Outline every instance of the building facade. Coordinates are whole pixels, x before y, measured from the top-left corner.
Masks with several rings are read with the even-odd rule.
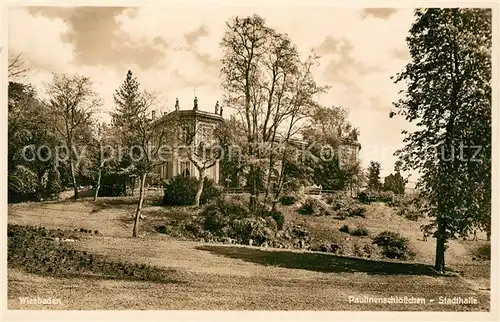
[[[189,159],[184,150],[187,146],[198,146],[202,144],[208,149],[216,143],[215,130],[223,121],[222,110],[217,101],[214,113],[198,110],[198,99],[195,96],[193,108],[189,110],[180,110],[178,100],[176,100],[175,110],[170,113],[176,113],[179,121],[179,133],[180,145],[167,160],[156,165],[155,169],[162,182],[166,181],[171,178],[178,175],[199,177],[199,173],[196,166]],[[219,184],[220,178],[220,169],[219,160],[214,160],[214,164],[205,170],[206,177],[213,180],[217,184]]]
[[[192,109],[186,110],[181,110],[179,106],[179,101],[176,100],[175,110],[167,114],[175,113],[178,118],[179,122],[178,136],[181,142],[178,148],[173,151],[166,161],[160,162],[155,166],[155,171],[159,177],[160,181],[164,182],[171,178],[179,175],[186,176],[199,177],[199,171],[193,162],[189,160],[187,153],[183,150],[183,146],[192,146],[197,147],[201,144],[209,150],[212,146],[217,143],[215,132],[217,127],[224,121],[223,116],[223,111],[217,102],[213,112],[202,111],[198,109],[198,99],[195,97]],[[352,164],[359,159],[359,151],[362,147],[357,141],[357,137],[343,139],[338,151],[340,166],[343,167],[348,164]],[[215,184],[227,186],[229,184],[221,178],[221,169],[220,160],[214,158],[213,165],[205,170],[205,177],[213,180]],[[308,143],[297,139],[293,139],[288,143],[300,149]],[[245,186],[244,179],[237,175],[231,187],[238,187]],[[280,173],[281,164],[277,161],[275,172]],[[281,144],[281,137],[276,138],[276,144]]]

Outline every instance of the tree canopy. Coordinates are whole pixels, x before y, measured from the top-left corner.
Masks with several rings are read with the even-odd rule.
[[[395,82],[406,85],[401,99],[395,102],[396,113],[390,116],[401,115],[409,122],[417,123],[417,130],[407,134],[404,141],[407,145],[397,153],[403,162],[403,169],[418,169],[422,174],[418,187],[429,202],[427,210],[434,219],[432,226],[437,228],[435,234],[437,239],[435,268],[441,272],[445,266],[444,255],[446,240],[467,233],[476,226],[483,226],[489,229],[491,212],[491,77],[492,13],[490,9],[455,8],[439,9],[416,9],[414,22],[407,38],[411,59],[403,71],[396,76]]]

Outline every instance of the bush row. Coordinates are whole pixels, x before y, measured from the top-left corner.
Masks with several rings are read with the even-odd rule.
[[[394,200],[395,194],[391,191],[382,191],[370,190],[366,190],[361,192],[358,194],[358,200],[363,203],[378,202],[391,202]]]
[[[134,279],[161,282],[170,282],[169,271],[144,264],[137,264],[106,261],[102,258],[90,253],[74,249],[64,242],[65,239],[78,240],[78,236],[75,232],[59,230],[48,230],[43,227],[13,225],[8,224],[8,266],[17,267],[32,273],[55,276],[86,276],[91,277],[96,275],[107,278]]]

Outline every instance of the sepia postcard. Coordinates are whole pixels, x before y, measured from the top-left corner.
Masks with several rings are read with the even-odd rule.
[[[305,1],[61,2],[6,2],[3,6],[2,68],[5,138],[2,145],[6,178],[2,241],[5,272],[3,317],[8,321],[63,320],[291,320],[498,320],[498,94],[498,3],[402,3]]]

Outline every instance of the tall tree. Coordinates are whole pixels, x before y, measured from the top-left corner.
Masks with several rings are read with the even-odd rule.
[[[376,191],[380,190],[382,186],[380,179],[381,166],[379,162],[374,161],[370,161],[370,164],[367,170],[367,185],[369,189],[372,189]]]
[[[131,172],[139,177],[140,183],[139,198],[135,216],[132,236],[137,238],[140,218],[144,199],[145,187],[145,183],[147,175],[152,172],[162,152],[162,145],[167,143],[168,139],[175,138],[175,131],[177,126],[175,112],[157,119],[149,116],[155,106],[156,100],[154,94],[144,91],[140,91],[140,83],[130,70],[129,70],[123,83],[115,92],[114,97],[116,107],[116,111],[112,113],[112,123],[114,127],[119,134],[121,150],[128,155],[129,165]]]
[[[74,191],[74,199],[78,199],[78,189],[76,167],[78,149],[79,145],[85,147],[89,139],[88,135],[91,124],[91,117],[96,108],[102,105],[101,100],[97,93],[92,89],[93,83],[89,78],[81,75],[54,74],[52,83],[46,85],[46,90],[48,98],[48,104],[51,109],[54,121],[53,125],[55,129],[62,137],[67,149],[67,152]]]
[[[27,74],[33,71],[33,69],[26,61],[22,56],[22,53],[13,54],[9,53],[8,60],[8,78],[14,80],[18,80],[22,78],[26,77]]]
[[[257,146],[259,142],[259,137],[263,139],[262,134],[267,134],[267,129],[259,125],[259,116],[268,114],[263,113],[261,106],[264,102],[262,96],[263,90],[261,81],[262,63],[269,48],[269,44],[273,31],[265,25],[265,21],[261,16],[255,16],[242,18],[236,17],[226,22],[226,31],[220,43],[224,51],[224,56],[222,62],[223,66],[221,72],[223,78],[222,85],[226,92],[225,103],[235,109],[241,120],[245,130],[247,139],[244,153],[249,156],[244,161],[250,166],[247,179],[250,189],[250,207],[256,206],[258,198],[260,185],[258,181],[263,174],[261,170],[265,162],[260,156]]]
[[[90,147],[91,163],[89,171],[92,181],[94,192],[94,201],[97,201],[100,191],[103,174],[105,168],[112,165],[116,167],[117,161],[115,158],[114,147],[116,139],[116,135],[114,129],[104,122],[95,122],[93,129],[93,134],[92,143]]]
[[[404,194],[405,190],[405,186],[406,182],[400,172],[401,164],[402,163],[398,160],[395,164],[394,170],[394,174],[390,174],[384,178],[384,182],[383,189],[387,191],[391,191],[395,194]]]
[[[435,227],[436,246],[435,269],[442,272],[445,267],[445,252],[447,239],[468,233],[475,226],[491,221],[491,77],[492,13],[490,9],[451,8],[447,9],[419,9],[415,11],[415,20],[407,38],[411,59],[403,71],[396,76],[395,83],[405,83],[404,97],[394,104],[399,115],[403,115],[407,121],[417,123],[417,130],[406,135],[406,145],[398,154],[404,163],[404,169],[416,169],[423,173],[417,185],[428,202],[428,212],[434,219],[430,227]]]
[[[306,119],[310,116],[311,112],[319,106],[315,99],[317,95],[326,91],[327,87],[318,86],[312,74],[314,67],[318,65],[318,55],[310,54],[305,61],[298,61],[289,66],[284,76],[290,80],[289,87],[285,87],[281,98],[278,99],[277,110],[281,107],[283,111],[281,117],[277,111],[273,123],[273,135],[271,138],[271,148],[277,140],[277,132],[280,126],[284,128],[283,134],[280,133],[278,140],[281,148],[276,151],[279,157],[278,161],[279,169],[277,177],[277,189],[275,189],[272,207],[273,211],[277,204],[285,183],[295,180],[290,178],[286,168],[287,162],[291,160],[290,153],[295,152],[297,147],[295,139],[297,134],[300,134]],[[269,170],[273,168],[273,159],[270,157]],[[307,165],[300,166],[307,171]],[[284,61],[289,61],[285,55]],[[274,152],[273,147],[270,152]],[[278,62],[279,65],[284,62]],[[270,175],[268,181],[270,181]]]
[[[9,201],[35,200],[47,197],[60,192],[60,181],[59,170],[62,163],[56,164],[54,158],[53,152],[60,138],[54,133],[52,125],[53,121],[50,115],[50,111],[47,107],[39,98],[34,87],[28,84],[23,84],[15,82],[9,82],[8,91],[8,191]]]
[[[314,183],[320,185],[327,190],[342,190],[348,187],[354,190],[359,183],[359,176],[361,172],[357,155],[351,155],[352,148],[359,146],[357,139],[359,132],[348,120],[348,111],[346,108],[334,106],[330,107],[318,106],[312,110],[307,122],[303,128],[302,133],[304,139],[310,148],[311,153],[311,157],[306,158],[306,162],[313,170],[313,179]]]
[[[305,109],[309,108],[313,103],[313,96],[325,89],[316,85],[311,75],[311,69],[317,60],[312,57],[302,62],[295,46],[286,34],[279,33],[267,26],[264,19],[257,15],[249,17],[234,17],[226,23],[226,31],[221,42],[224,53],[221,72],[223,80],[222,85],[225,90],[225,104],[233,108],[239,117],[247,138],[243,151],[245,155],[243,162],[248,165],[247,180],[251,195],[251,206],[256,205],[261,188],[266,187],[266,197],[270,194],[271,183],[275,183],[279,188],[283,172],[279,170],[289,138],[294,134]],[[276,142],[281,143],[286,147],[277,153]]]

